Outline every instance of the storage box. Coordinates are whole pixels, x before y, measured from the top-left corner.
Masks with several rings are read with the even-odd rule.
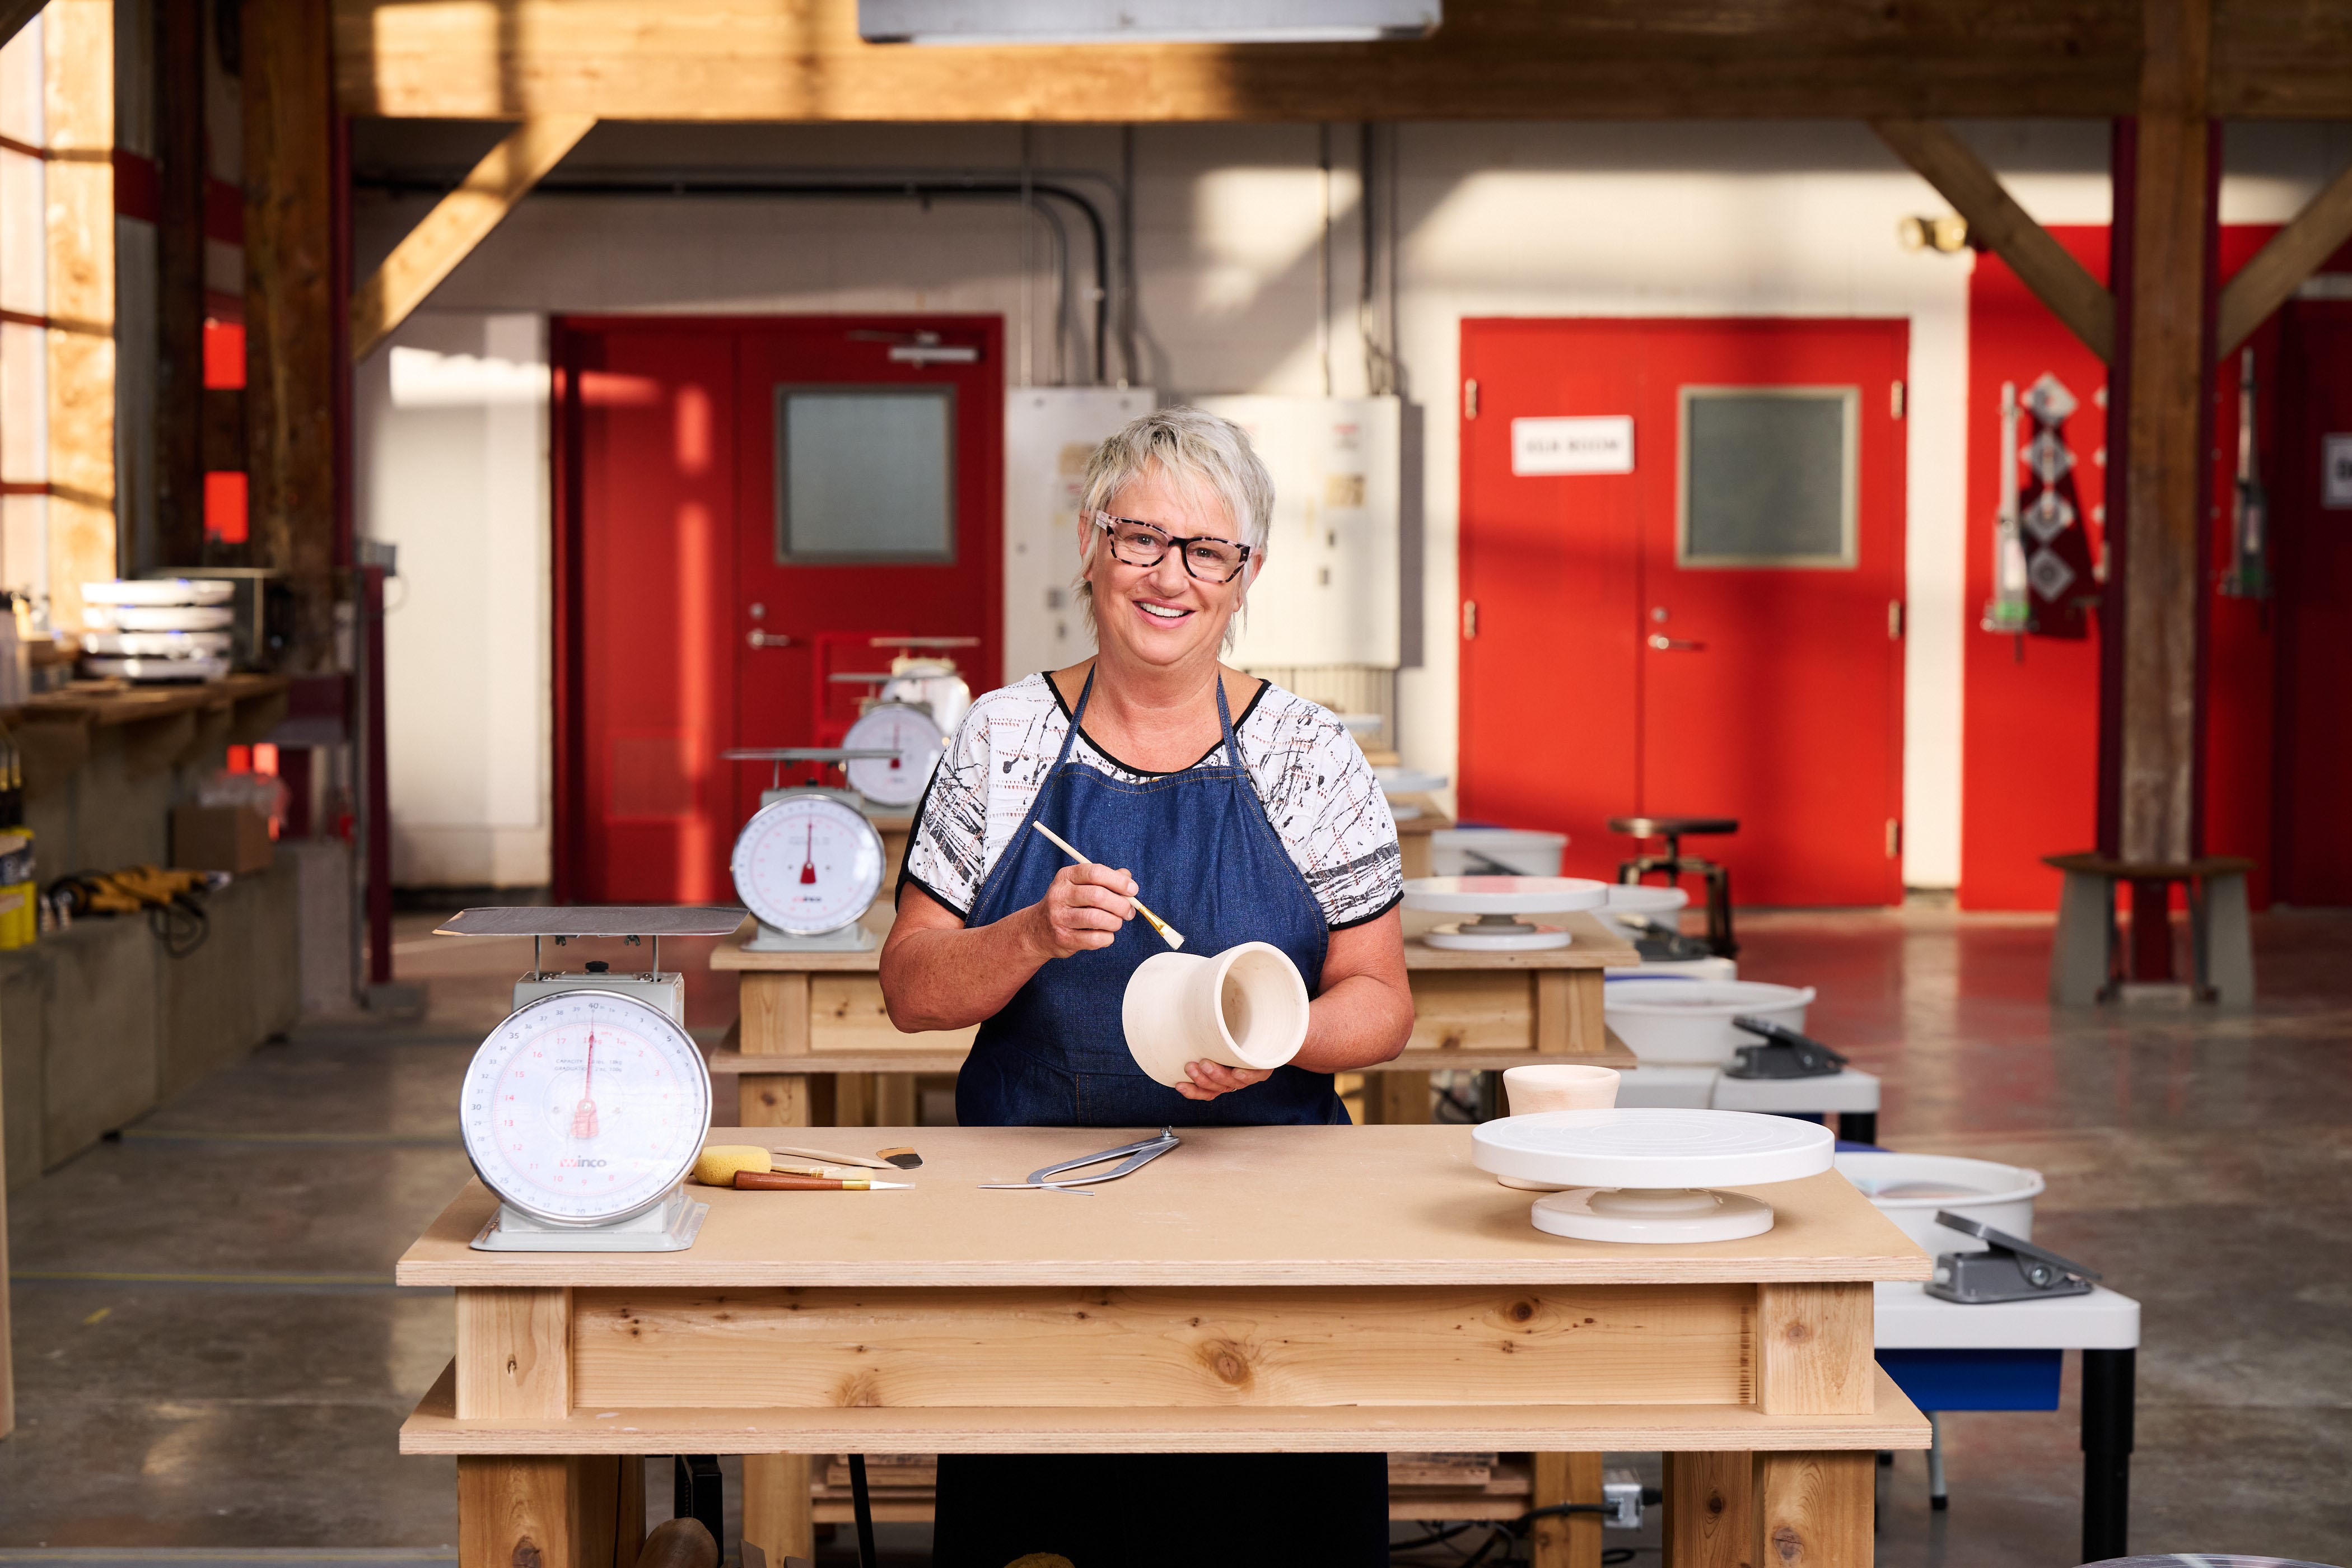
[[[250,874],[269,868],[274,847],[268,834],[268,816],[255,807],[240,805],[216,806],[184,805],[174,808],[172,819],[173,866],[179,868]]]

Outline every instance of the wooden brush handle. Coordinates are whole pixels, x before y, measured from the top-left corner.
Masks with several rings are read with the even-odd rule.
[[[868,1184],[862,1180],[853,1182],[836,1178],[816,1177],[774,1173],[738,1171],[734,1178],[734,1187],[744,1190],[843,1190],[851,1188],[863,1189]]]

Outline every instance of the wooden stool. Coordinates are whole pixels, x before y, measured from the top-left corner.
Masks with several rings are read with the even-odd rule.
[[[2064,874],[2064,881],[2052,957],[2050,997],[2058,1005],[2086,1005],[2111,998],[2122,980],[2158,981],[2171,978],[2168,896],[2171,883],[2186,883],[2191,919],[2193,985],[2196,997],[2229,1007],[2250,1007],[2255,996],[2246,876],[2255,863],[2239,857],[2208,857],[2182,862],[2136,862],[2088,853],[2046,856],[2043,862]],[[2133,887],[2132,942],[2126,963],[2116,913],[2116,887],[2121,881]]]
[[[1736,834],[1739,826],[1737,819],[1687,816],[1630,816],[1608,820],[1609,830],[1643,840],[1662,837],[1667,843],[1664,856],[1639,855],[1619,864],[1619,882],[1635,884],[1653,870],[1666,874],[1673,887],[1685,872],[1700,875],[1706,884],[1707,945],[1717,957],[1735,958],[1738,947],[1733,937],[1727,868],[1702,858],[1683,856],[1679,847],[1680,837]]]

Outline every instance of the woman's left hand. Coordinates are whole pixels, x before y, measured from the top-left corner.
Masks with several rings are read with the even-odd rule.
[[[1175,1086],[1180,1094],[1190,1100],[1205,1101],[1265,1080],[1272,1076],[1271,1070],[1231,1068],[1211,1060],[1200,1059],[1186,1064],[1189,1081]]]

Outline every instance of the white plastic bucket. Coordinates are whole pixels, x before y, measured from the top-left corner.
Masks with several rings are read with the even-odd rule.
[[[1883,1213],[1928,1254],[1986,1249],[1986,1242],[1935,1223],[1936,1213],[1947,1210],[2030,1241],[2035,1199],[2046,1187],[2042,1174],[2032,1169],[1966,1157],[1888,1152],[1849,1152],[1835,1156],[1835,1166]]]
[[[1816,997],[1816,990],[1754,982],[1629,976],[1606,982],[1604,1006],[1606,1022],[1640,1060],[1667,1065],[1722,1066],[1730,1062],[1739,1046],[1763,1043],[1760,1037],[1733,1026],[1732,1018],[1746,1016],[1769,1019],[1802,1033],[1808,1005]]]
[[[1603,924],[1626,941],[1635,941],[1641,933],[1612,918],[1620,913],[1636,914],[1670,931],[1680,931],[1679,911],[1687,906],[1691,898],[1686,889],[1622,883],[1610,886],[1608,905],[1594,912]]]
[[[1432,833],[1432,873],[1442,876],[1499,874],[1548,877],[1561,876],[1561,858],[1569,838],[1564,834],[1499,828],[1452,828]]]

